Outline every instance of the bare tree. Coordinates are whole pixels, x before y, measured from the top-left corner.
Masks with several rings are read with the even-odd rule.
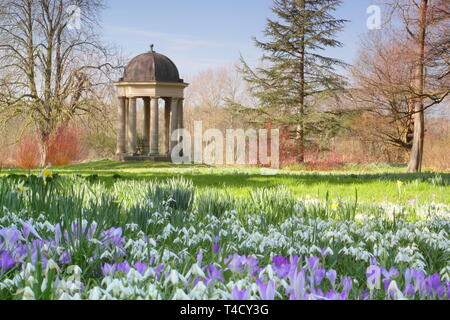
[[[370,113],[375,122],[370,127],[365,129],[377,140],[403,150],[408,158],[411,152],[414,128],[413,115],[413,102],[409,97],[409,84],[413,80],[414,70],[414,65],[410,55],[411,45],[399,31],[388,29],[383,32],[369,33],[362,43],[358,58],[350,70],[354,84],[354,90],[349,90],[351,100],[355,105],[357,110]]]
[[[0,0],[0,111],[3,121],[13,121],[19,115],[27,119],[23,126],[32,125],[38,130],[42,144],[42,164],[46,163],[46,145],[51,134],[60,124],[84,115],[89,115],[91,120],[101,116],[107,105],[101,96],[115,67],[111,63],[111,50],[102,44],[97,33],[98,27],[99,13],[105,6],[104,0]]]
[[[449,16],[450,4],[447,0],[391,0],[388,4],[401,19],[406,32],[413,45],[414,67],[414,78],[409,87],[409,92],[412,98],[414,107],[412,111],[414,122],[414,133],[413,144],[408,171],[413,172],[420,172],[422,168],[422,163],[424,148],[425,126],[425,110],[443,101],[450,93],[448,82],[448,48],[450,40]],[[430,75],[430,79],[427,83],[426,75]]]

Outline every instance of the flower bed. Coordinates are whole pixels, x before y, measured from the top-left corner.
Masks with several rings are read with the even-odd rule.
[[[321,201],[314,199],[297,199],[282,188],[257,190],[244,200],[214,191],[198,193],[189,181],[178,179],[160,183],[152,182],[118,181],[112,186],[89,182],[82,178],[53,177],[48,171],[43,175],[18,181],[10,179],[0,182],[0,299],[295,299],[333,299],[450,299],[450,207],[434,204],[402,206],[397,204],[367,204]]]

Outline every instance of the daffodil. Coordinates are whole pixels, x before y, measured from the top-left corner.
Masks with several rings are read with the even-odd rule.
[[[43,177],[48,178],[52,176],[52,172],[46,169],[42,170],[42,173]]]
[[[400,189],[404,184],[404,182],[403,182],[399,180],[398,179],[397,184],[398,188]]]
[[[21,185],[20,183],[17,187],[17,193],[22,194],[26,193],[29,189],[29,188],[24,186],[22,182]]]
[[[332,210],[336,210],[340,207],[340,203],[336,202],[332,204],[331,207]]]

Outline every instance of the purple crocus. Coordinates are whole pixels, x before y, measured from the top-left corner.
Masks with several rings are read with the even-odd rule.
[[[273,263],[272,267],[281,279],[288,276],[291,268],[291,265],[289,261],[286,257],[280,256],[276,256],[272,258]]]
[[[55,229],[55,241],[56,245],[60,245],[59,244],[62,238],[61,226],[58,222],[58,224],[56,224]]]
[[[315,283],[316,285],[320,285],[326,274],[326,270],[322,268],[320,268],[316,270],[314,276]]]
[[[122,237],[122,232],[123,232],[122,228],[114,228],[104,231],[101,232],[100,237],[103,242],[108,245],[112,245],[116,246],[121,247],[125,244],[125,238]]]
[[[247,300],[248,298],[249,289],[245,290],[239,290],[239,288],[238,287],[234,287],[232,290],[232,300]]]
[[[350,293],[352,289],[353,283],[352,279],[349,277],[345,277],[343,280],[343,294],[345,293],[346,300],[347,298]]]
[[[374,289],[380,289],[381,275],[381,268],[376,265],[372,265],[367,268],[366,272],[367,282],[367,286],[371,291]]]
[[[311,273],[314,273],[316,269],[319,265],[319,258],[315,256],[306,259],[307,264],[309,269]]]
[[[164,268],[165,268],[165,264],[161,264],[155,267],[154,268],[154,272],[155,270],[157,280],[159,280],[161,278],[161,274]]]
[[[241,257],[241,256],[235,253],[235,254],[228,256],[228,257],[225,261],[228,265],[228,269],[232,270],[232,271],[237,273],[242,271],[243,263],[245,261],[245,257]]]
[[[259,262],[258,259],[251,257],[245,257],[243,261],[243,262],[247,267],[247,271],[250,276],[255,276],[260,270],[258,266]]]
[[[201,266],[203,261],[203,254],[202,250],[200,250],[197,256],[196,260],[198,265]]]
[[[7,248],[12,248],[12,247],[17,241],[20,237],[19,231],[17,229],[13,228],[2,228],[4,229],[0,229],[0,236],[3,237],[4,240]]]
[[[32,225],[31,223],[27,222],[23,222],[22,225],[22,233],[27,240],[30,234],[32,234],[36,237],[39,238],[41,238],[40,237],[35,229]]]
[[[224,278],[222,274],[222,269],[217,269],[215,265],[212,264],[207,267],[207,275],[206,284],[209,284],[211,281],[220,280],[224,281]]]
[[[334,286],[337,276],[337,272],[334,270],[333,269],[329,270],[326,274],[327,279],[328,279],[333,286]]]
[[[213,246],[213,250],[214,254],[217,254],[219,252],[220,248],[219,241],[220,243],[220,237],[216,236],[218,237],[215,237]]]
[[[404,294],[407,296],[412,296],[410,297],[414,296],[416,291],[413,285],[412,284],[408,284],[405,289]]]
[[[118,264],[117,266],[117,270],[118,272],[122,272],[126,274],[130,271],[131,268],[128,262],[129,261],[125,261],[123,262]]]
[[[396,279],[399,275],[399,271],[395,267],[391,267],[389,271],[387,269],[383,268],[382,269],[382,273],[384,277],[385,280],[392,280]]]
[[[291,298],[293,298],[296,300],[301,300],[305,298],[306,289],[305,284],[306,283],[305,270],[303,269],[299,272],[294,272],[290,277],[290,287],[288,290],[291,295]]]
[[[148,267],[148,265],[144,263],[140,262],[136,262],[134,265],[135,269],[141,274],[143,274],[147,271]]]
[[[275,287],[275,282],[273,281],[269,281],[267,284],[263,282],[259,279],[257,279],[257,283],[259,288],[260,295],[262,300],[270,301],[275,299],[276,290]]]
[[[71,259],[70,251],[66,250],[67,251],[64,251],[61,255],[59,259],[59,262],[64,265],[66,264],[70,264],[72,260]]]
[[[14,258],[9,251],[2,250],[1,252],[0,250],[0,269],[4,271],[8,271],[10,269],[15,266],[16,263]]]
[[[106,263],[101,266],[101,269],[103,276],[113,276],[115,274],[116,270],[116,265],[114,264],[108,264]]]

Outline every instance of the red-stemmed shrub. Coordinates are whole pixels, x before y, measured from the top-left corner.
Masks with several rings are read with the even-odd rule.
[[[15,149],[14,156],[14,165],[19,168],[24,169],[30,169],[38,167],[41,159],[41,155],[40,140],[37,133],[29,134],[24,137],[18,144]]]
[[[86,153],[83,144],[81,131],[74,126],[68,125],[62,125],[53,133],[49,140],[47,147],[47,164],[53,166],[65,165],[82,160]]]

